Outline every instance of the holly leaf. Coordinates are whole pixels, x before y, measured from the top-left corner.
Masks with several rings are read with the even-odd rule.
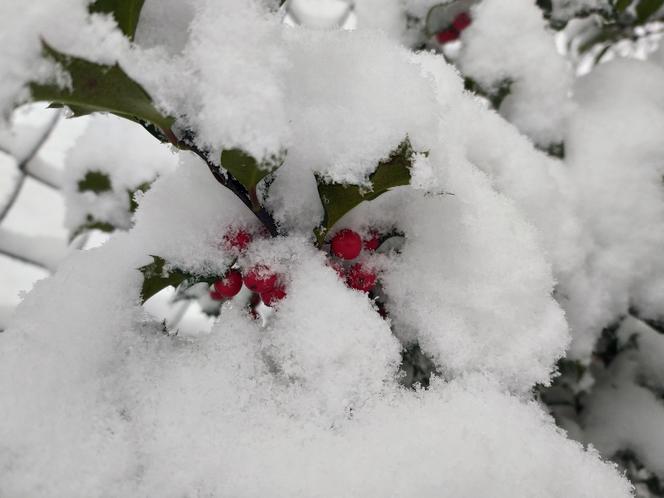
[[[222,150],[220,161],[223,167],[245,187],[250,193],[262,179],[274,171],[283,164],[285,154],[274,155],[260,163],[252,156],[239,148]]]
[[[501,80],[496,83],[489,89],[483,87],[473,79],[469,77],[464,77],[464,86],[465,90],[472,92],[485,98],[490,102],[494,109],[498,110],[507,96],[511,93],[511,89],[513,82],[511,79],[507,78]]]
[[[333,226],[347,213],[362,202],[373,200],[395,187],[409,185],[411,177],[410,171],[414,158],[414,152],[410,142],[407,137],[388,157],[380,162],[374,172],[369,177],[370,187],[347,184],[325,182],[323,178],[316,177],[318,191],[324,211],[324,217],[321,225],[314,231],[320,246]]]
[[[664,0],[640,0],[636,7],[637,23],[644,23],[664,5]]]
[[[122,32],[131,40],[133,41],[144,0],[95,0],[89,7],[89,13],[104,13],[111,14],[114,18]]]
[[[172,286],[177,288],[184,285],[188,287],[198,283],[205,282],[211,285],[218,277],[210,275],[203,276],[190,274],[179,269],[171,267],[167,263],[163,258],[152,255],[153,262],[137,269],[143,274],[143,282],[141,290],[141,302],[143,303],[166,287]]]
[[[95,219],[92,215],[88,214],[86,217],[86,222],[76,228],[71,234],[69,238],[70,242],[74,240],[77,236],[87,231],[96,229],[100,231],[109,233],[115,231],[117,227],[107,222]]]
[[[82,179],[78,181],[78,191],[81,192],[90,191],[96,194],[112,190],[112,187],[110,177],[105,173],[98,171],[88,171]]]
[[[163,115],[155,108],[150,97],[142,87],[128,76],[118,64],[111,66],[98,64],[82,59],[63,54],[42,41],[44,56],[55,61],[68,73],[71,79],[71,86],[62,88],[56,84],[31,83],[32,100],[51,102],[54,107],[67,105],[77,117],[95,112],[108,112],[142,124],[151,123],[162,130],[169,131],[175,119]]]
[[[139,191],[144,193],[148,191],[151,186],[151,182],[145,182],[138,185],[135,189],[131,190],[127,190],[129,198],[129,212],[134,213],[138,207],[138,203],[135,198],[136,195]]]
[[[615,10],[618,12],[623,12],[631,5],[633,0],[616,0],[615,3]]]

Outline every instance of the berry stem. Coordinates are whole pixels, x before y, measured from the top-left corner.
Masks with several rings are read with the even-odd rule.
[[[198,156],[205,162],[216,181],[233,192],[254,214],[258,219],[266,228],[272,237],[278,236],[280,232],[273,217],[258,201],[255,189],[250,193],[229,171],[224,175],[221,171],[220,167],[209,159],[207,152],[198,148],[195,144],[193,138],[193,133],[188,131],[184,133],[186,140],[179,140],[169,128],[168,130],[162,130],[173,145],[182,150],[189,150]],[[145,128],[154,134],[148,127]]]
[[[257,196],[256,185],[249,190],[249,197],[252,204],[252,208],[254,212],[258,211],[263,208],[262,207]]]

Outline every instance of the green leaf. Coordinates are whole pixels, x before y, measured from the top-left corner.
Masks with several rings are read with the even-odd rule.
[[[144,182],[137,187],[133,190],[128,190],[129,202],[129,210],[132,214],[137,210],[138,204],[135,199],[135,194],[139,191],[143,192],[147,192],[151,186],[151,183],[147,182]]]
[[[544,148],[538,147],[549,155],[556,158],[561,159],[565,158],[565,142],[555,142],[557,143],[552,143],[545,147]]]
[[[607,25],[588,38],[578,46],[579,53],[584,53],[591,49],[597,44],[606,43],[610,46],[614,42],[618,40],[623,36],[623,32],[621,28],[617,26]]]
[[[112,15],[123,33],[130,39],[133,40],[142,7],[145,0],[95,0],[89,7],[89,13],[107,13]]]
[[[71,88],[62,88],[56,84],[44,84],[34,83],[30,84],[33,100],[50,102],[55,106],[68,106],[77,117],[95,112],[108,112],[142,124],[151,123],[162,130],[169,130],[175,119],[163,115],[155,108],[150,97],[142,87],[128,76],[117,63],[112,66],[102,65],[62,54],[42,41],[44,55],[61,65],[71,78]]]
[[[88,214],[86,218],[86,222],[76,228],[71,234],[69,238],[70,242],[82,233],[94,229],[109,233],[115,231],[117,227],[107,222],[97,220],[91,216],[93,215]]]
[[[542,10],[544,14],[547,19],[551,15],[553,8],[552,4],[552,0],[536,0],[536,5]]]
[[[636,7],[637,21],[639,23],[644,23],[654,14],[661,8],[664,3],[664,0],[640,0]]]
[[[196,276],[175,268],[170,267],[163,258],[152,255],[153,262],[137,269],[143,274],[143,282],[141,290],[141,302],[143,303],[166,287],[172,286],[176,288],[182,285],[190,286],[201,282],[205,282],[211,284],[218,279],[218,277],[209,275],[205,276]]]
[[[99,171],[88,171],[82,179],[78,181],[78,191],[81,192],[90,191],[97,194],[112,190],[111,180],[107,174]]]
[[[220,159],[222,167],[231,173],[248,191],[253,191],[260,180],[274,171],[283,164],[285,154],[275,155],[265,160],[259,164],[255,158],[242,150],[237,148],[222,150]]]
[[[464,86],[465,90],[472,92],[485,98],[490,102],[494,109],[498,110],[504,100],[511,92],[512,80],[508,78],[501,80],[490,89],[486,89],[470,77],[464,77]]]
[[[618,12],[623,12],[632,4],[633,0],[616,0],[615,3],[615,10]]]
[[[390,155],[387,159],[381,161],[374,172],[369,176],[370,188],[356,185],[335,183],[326,183],[322,178],[316,177],[319,195],[324,209],[324,218],[321,225],[315,231],[319,246],[333,226],[347,213],[362,202],[373,200],[394,187],[409,185],[411,176],[410,171],[414,158],[414,151],[407,137]]]

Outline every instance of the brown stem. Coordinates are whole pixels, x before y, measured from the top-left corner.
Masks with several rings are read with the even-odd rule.
[[[170,128],[161,130],[168,141],[181,150],[189,150],[201,158],[205,163],[216,181],[233,192],[254,214],[258,219],[267,229],[272,237],[277,237],[280,233],[275,221],[271,214],[259,203],[255,188],[250,193],[229,171],[224,175],[218,165],[214,164],[209,158],[207,152],[202,150],[197,147],[192,139],[179,140]],[[155,131],[152,127],[144,125],[148,132],[156,136]]]
[[[256,188],[255,186],[250,189],[249,190],[249,197],[252,204],[252,208],[255,212],[261,209],[261,205],[258,198]]]

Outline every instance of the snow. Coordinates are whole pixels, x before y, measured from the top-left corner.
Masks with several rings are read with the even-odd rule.
[[[642,308],[653,317],[659,315],[658,304],[662,298],[661,282],[664,271],[660,257],[663,240],[660,228],[664,222],[664,194],[661,188],[664,152],[660,137],[664,131],[664,96],[661,85],[664,70],[648,62],[617,60],[600,66],[589,75],[579,80],[574,92],[580,108],[571,119],[567,142],[569,174],[579,191],[578,209],[592,241],[583,274],[576,275],[566,287],[571,295],[568,316],[578,335],[576,352],[589,351],[595,336],[588,329],[597,331],[625,312],[632,305]]]
[[[459,65],[464,74],[473,78],[484,87],[491,89],[507,78],[513,81],[510,93],[505,99],[499,110],[504,117],[540,145],[546,146],[562,141],[566,117],[570,111],[569,93],[571,89],[572,75],[568,62],[557,52],[552,34],[548,32],[540,9],[532,2],[524,0],[515,0],[508,2],[497,0],[484,0],[472,9],[472,25],[462,33],[463,45],[459,61]]]
[[[260,159],[288,150],[285,162],[260,196],[286,236],[263,238],[254,214],[215,179],[195,153],[174,152],[129,121],[95,116],[69,156],[63,177],[70,229],[90,215],[122,227],[102,247],[70,254],[52,277],[35,284],[0,337],[0,404],[10,407],[0,428],[0,496],[459,496],[630,497],[630,485],[592,449],[570,441],[529,395],[535,383],[548,384],[554,367],[571,343],[571,355],[586,360],[601,329],[633,305],[656,316],[664,287],[659,255],[662,243],[662,68],[648,62],[618,61],[604,65],[573,87],[571,69],[558,52],[538,8],[530,3],[486,0],[472,9],[473,24],[463,35],[460,68],[486,86],[513,77],[512,93],[496,114],[464,90],[460,74],[439,55],[407,51],[396,18],[431,6],[426,1],[392,2],[375,22],[366,21],[374,1],[357,2],[358,31],[333,30],[314,22],[288,27],[262,2],[239,0],[174,3],[163,9],[148,6],[133,45],[122,39],[107,16],[86,16],[83,1],[63,0],[2,21],[11,51],[0,52],[0,68],[19,62],[0,86],[0,106],[5,110],[24,95],[21,88],[36,71],[39,33],[61,49],[102,62],[118,61],[176,121],[175,133],[195,132],[197,145],[215,161],[221,150],[238,146]],[[402,231],[404,240],[377,254],[363,254],[357,261],[377,269],[380,285],[375,295],[386,303],[387,319],[381,317],[372,296],[347,288],[313,243],[312,232],[323,216],[314,176],[368,187],[369,174],[407,137],[416,152],[412,185],[396,189],[349,212],[334,229]],[[199,328],[165,335],[161,322],[140,304],[141,268],[155,255],[190,273],[222,275],[233,263],[242,269],[264,263],[279,273],[288,295],[258,321],[250,318],[244,292],[222,305],[218,320],[193,322]],[[606,456],[628,443],[610,435],[623,427],[627,408],[613,408],[615,398],[654,410],[660,403],[632,378],[625,385],[599,387],[588,418],[589,438]],[[401,348],[417,342],[439,372],[428,390],[405,389],[398,381]],[[87,171],[102,171],[111,177],[112,193],[78,193],[77,183]],[[254,243],[240,257],[222,243],[226,231],[239,226],[256,234]],[[659,444],[632,428],[629,435],[656,470],[664,459]],[[651,352],[639,356],[643,376],[661,379],[656,362],[659,341],[644,335]],[[126,192],[158,177],[131,218]],[[565,140],[566,160],[557,160],[534,148]],[[171,23],[178,34],[164,38],[158,27]],[[313,4],[308,0],[299,4],[301,18]],[[660,422],[643,416],[645,428]],[[61,19],[52,13],[70,7]]]
[[[620,344],[626,344],[631,336],[637,347],[624,351],[603,375],[585,402],[589,408],[583,418],[586,440],[594,445],[605,455],[612,455],[621,450],[630,450],[651,470],[659,474],[664,473],[664,442],[658,428],[664,421],[664,405],[659,394],[664,384],[664,371],[661,364],[661,355],[664,350],[664,337],[639,321],[629,317],[623,323],[618,332]]]
[[[406,50],[377,33],[359,31],[350,33],[330,32],[301,32],[290,33],[291,53],[290,57],[291,69],[286,83],[288,116],[292,131],[292,145],[289,149],[289,168],[299,164],[331,181],[362,184],[375,169],[376,163],[385,158],[408,136],[415,140],[414,147],[421,145],[424,139],[432,142],[436,127],[435,114],[429,111],[436,104],[430,83],[421,77],[419,67],[410,60]],[[384,104],[399,99],[400,106]]]
[[[568,19],[578,14],[590,11],[607,10],[611,7],[607,0],[552,0],[552,19]]]
[[[200,492],[215,496],[253,496],[268,493],[272,496],[383,496],[387,495],[514,496],[628,496],[628,486],[611,468],[563,437],[536,405],[520,401],[489,380],[475,376],[437,384],[428,392],[399,391],[395,386],[358,382],[323,384],[329,389],[309,390],[295,369],[276,376],[266,355],[284,346],[294,346],[294,362],[308,375],[326,371],[342,373],[348,364],[320,354],[321,348],[310,350],[308,341],[288,342],[290,321],[279,321],[267,335],[237,308],[228,307],[211,333],[191,340],[163,337],[131,307],[139,274],[131,268],[138,248],[128,236],[117,236],[102,248],[78,254],[53,278],[42,283],[23,304],[12,331],[4,338],[0,391],[13,407],[1,429],[7,468],[0,489],[11,496],[88,496],[104,493],[110,496],[179,496]],[[382,393],[354,406],[351,418],[340,418],[331,427],[329,417],[337,412],[319,404],[319,396],[343,395],[349,385],[365,396],[377,388]],[[354,299],[357,318],[368,326],[352,343],[354,348],[372,345],[371,337],[390,336],[357,295]],[[300,275],[317,266],[315,293],[339,287],[332,272],[323,268],[319,256],[302,267]],[[291,283],[294,300],[313,289],[311,280],[299,282],[296,274]],[[317,320],[310,331],[306,317],[297,332],[310,333],[329,344]],[[64,307],[74,295],[85,299],[85,312]],[[289,308],[287,300],[278,313],[302,315],[302,308]],[[18,388],[28,389],[36,396],[7,398]],[[333,341],[345,348],[352,329]],[[70,282],[65,293],[53,294],[63,280]],[[388,374],[390,367],[375,363],[376,373]],[[47,339],[57,329],[57,348]],[[26,350],[39,361],[24,362]],[[33,305],[42,308],[35,323]],[[370,359],[359,351],[355,353],[364,363]],[[39,442],[39,452],[24,451]],[[40,304],[42,293],[54,296]],[[275,344],[278,331],[287,336]],[[418,455],[418,465],[413,467],[413,455]],[[513,462],[507,471],[502,462]]]
[[[28,94],[25,84],[30,81],[50,81],[65,82],[52,65],[41,57],[41,38],[57,49],[69,54],[85,57],[96,62],[111,63],[116,61],[112,54],[127,49],[128,44],[110,17],[105,15],[89,15],[86,8],[88,0],[51,0],[37,4],[29,4],[17,9],[15,4],[4,2],[0,8],[0,65],[3,69],[3,77],[0,86],[0,112],[5,118],[16,104],[28,99]]]
[[[237,302],[228,303],[211,332],[182,338],[164,336],[136,304],[141,275],[136,270],[156,248],[173,262],[186,263],[190,269],[207,270],[215,250],[220,268],[224,251],[207,236],[226,219],[237,219],[231,194],[216,187],[202,165],[187,155],[176,172],[159,178],[140,205],[136,225],[129,234],[117,234],[101,248],[75,254],[62,265],[54,277],[40,283],[22,303],[9,331],[2,335],[0,397],[14,406],[0,432],[7,471],[0,488],[6,494],[89,496],[103,491],[112,496],[179,496],[202,491],[214,496],[254,496],[268,491],[274,496],[340,496],[383,496],[394,493],[509,496],[527,494],[538,496],[628,496],[628,486],[610,467],[564,438],[538,407],[508,394],[495,379],[462,375],[427,392],[401,391],[394,376],[399,348],[387,325],[372,308],[365,296],[345,288],[320,255],[295,235],[269,245],[268,256],[289,265],[288,294],[265,331],[252,321]],[[410,464],[415,453],[424,456],[414,470]],[[505,473],[502,461],[521,462]],[[201,202],[190,203],[193,192]]]
[[[173,169],[178,161],[175,154],[157,141],[146,131],[140,130],[135,123],[110,116],[99,115],[91,117],[87,127],[65,159],[66,167],[63,180],[63,192],[65,196],[67,210],[65,224],[71,233],[85,223],[88,215],[97,221],[109,223],[114,226],[123,229],[129,228],[133,214],[130,210],[130,193],[138,189],[141,185],[152,182],[159,174]],[[92,191],[79,191],[79,182],[83,180],[88,172],[101,173],[110,180],[111,190],[97,193]]]

